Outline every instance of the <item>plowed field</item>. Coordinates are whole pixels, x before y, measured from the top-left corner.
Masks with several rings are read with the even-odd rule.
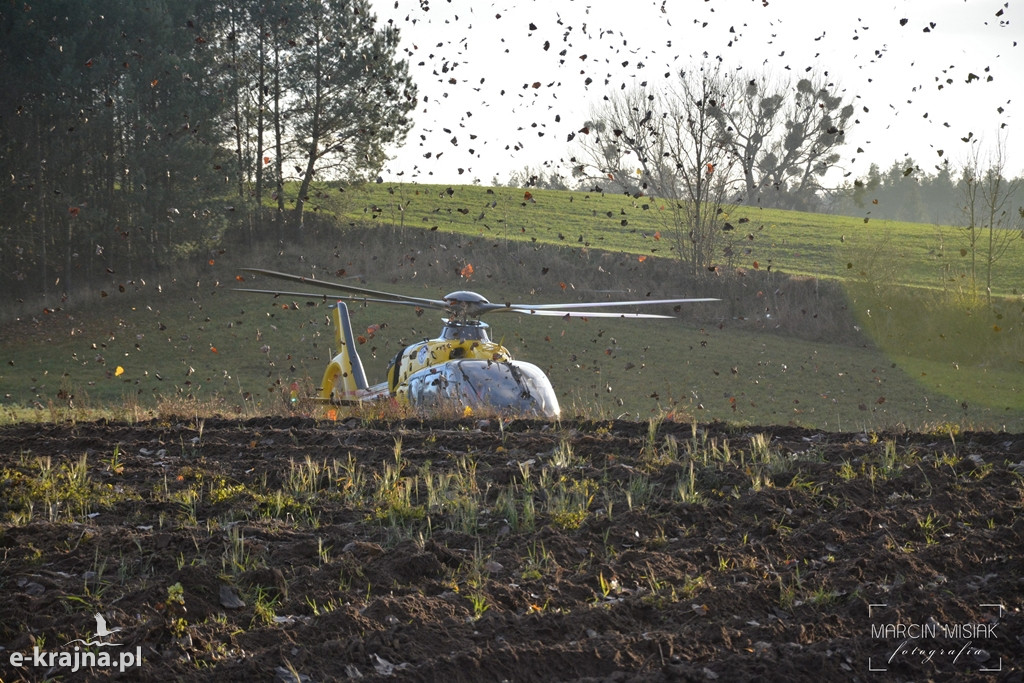
[[[1024,659],[1024,497],[1024,434],[825,433],[792,428],[663,422],[338,421],[277,417],[248,420],[188,419],[137,423],[17,424],[0,430],[0,679],[19,680],[441,680],[1020,680]],[[142,656],[122,672],[81,659],[84,652]]]

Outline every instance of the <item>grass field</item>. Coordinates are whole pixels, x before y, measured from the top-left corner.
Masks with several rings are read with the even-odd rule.
[[[344,192],[325,190],[316,199],[317,206],[354,221],[372,220],[393,225],[547,244],[567,244],[641,255],[673,256],[675,231],[664,201],[595,192],[541,190],[512,188],[469,186],[373,184]],[[956,227],[871,219],[869,210],[860,218],[738,206],[726,218],[733,225],[734,265],[747,269],[772,267],[793,274],[843,279],[881,279],[907,286],[962,292],[969,290],[969,255],[960,253],[967,245],[965,231]],[[993,294],[1000,296],[1024,293],[1024,240],[1020,240],[994,265]]]
[[[136,417],[209,401],[225,414],[252,415],[280,410],[293,380],[312,394],[330,355],[333,336],[325,309],[299,300],[272,299],[229,291],[241,265],[258,265],[291,272],[332,271],[339,260],[359,273],[376,272],[367,286],[432,297],[469,286],[494,299],[536,300],[523,285],[509,285],[500,269],[511,253],[476,237],[460,242],[442,234],[411,230],[381,237],[393,251],[367,242],[355,250],[355,234],[329,236],[324,243],[265,255],[230,253],[185,281],[152,281],[134,291],[96,299],[89,306],[30,317],[4,329],[0,378],[8,419],[48,419],[88,408],[106,408]],[[827,339],[803,339],[709,309],[683,309],[681,320],[649,321],[535,319],[502,314],[491,317],[492,333],[518,357],[538,364],[550,375],[566,415],[643,419],[671,411],[703,421],[716,419],[743,424],[790,424],[834,430],[870,430],[896,426],[930,429],[947,426],[1024,432],[1020,327],[1008,322],[1000,340],[1019,340],[997,363],[971,362],[970,329],[950,342],[958,349],[952,357],[913,353],[918,341],[880,329],[876,343],[852,330]],[[421,317],[401,307],[368,306],[352,312],[357,331],[380,325],[359,350],[372,381],[382,379],[386,363],[406,344],[437,335],[441,317],[429,311]],[[586,295],[558,289],[559,267],[546,278],[527,278],[547,301]],[[641,267],[618,274],[609,264],[608,280],[633,289],[655,284]],[[533,265],[556,262],[551,247],[534,247],[518,254]],[[465,258],[452,253],[474,254],[478,280],[460,281],[455,266]],[[737,310],[764,303],[760,291],[746,294],[748,300],[702,305]],[[275,288],[278,283],[263,281],[244,284]],[[780,274],[774,282],[783,290],[788,283]],[[885,321],[878,312],[864,323]],[[410,266],[407,252],[421,254]],[[828,298],[811,305],[832,306]]]

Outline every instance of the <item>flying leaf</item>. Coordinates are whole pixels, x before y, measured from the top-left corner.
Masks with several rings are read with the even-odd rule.
[[[117,366],[114,373],[116,377],[117,376],[123,375],[125,371],[122,366]]]

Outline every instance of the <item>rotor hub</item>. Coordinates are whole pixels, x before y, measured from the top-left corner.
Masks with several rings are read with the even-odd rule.
[[[460,322],[467,322],[476,319],[486,310],[490,303],[486,298],[475,292],[464,290],[459,290],[446,295],[443,300],[452,316]]]
[[[442,299],[447,303],[454,305],[459,304],[486,304],[490,303],[485,297],[475,292],[464,290],[460,290],[448,294]]]

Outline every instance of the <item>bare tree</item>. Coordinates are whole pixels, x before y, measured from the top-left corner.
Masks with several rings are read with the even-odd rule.
[[[1012,207],[1012,202],[1021,185],[1020,179],[1009,180],[1003,175],[1006,166],[1005,153],[1005,141],[1001,136],[987,160],[983,161],[978,147],[973,148],[972,155],[964,168],[960,185],[963,216],[966,224],[963,228],[967,246],[965,250],[970,258],[970,276],[972,295],[977,297],[978,259],[980,255],[985,273],[986,300],[991,304],[992,273],[995,264],[1017,240],[1024,239],[1024,209]]]
[[[706,64],[691,71],[680,71],[675,87],[659,93],[642,90],[611,96],[581,132],[582,162],[577,157],[576,176],[638,196],[650,195],[679,256],[698,275],[714,268],[715,259],[726,248],[729,237],[725,232],[726,192],[730,184],[733,163],[721,132],[721,104],[727,97],[728,80],[724,78],[717,64]]]
[[[579,132],[579,136],[575,136],[582,151],[583,159],[573,158],[578,163],[573,172],[577,179],[588,180],[605,190],[630,194],[645,193],[641,186],[643,176],[651,177],[651,166],[658,161],[652,158],[651,142],[654,136],[653,121],[656,95],[645,89],[638,89],[626,92],[617,92],[607,97],[603,106],[592,109],[590,119]]]
[[[695,276],[706,268],[713,268],[714,260],[729,240],[722,215],[727,214],[726,193],[730,183],[732,161],[720,125],[721,105],[728,97],[728,84],[717,65],[711,70],[704,69],[680,73],[678,87],[667,96],[661,139],[664,146],[661,157],[665,162],[658,165],[659,170],[666,173],[660,180],[661,191],[672,207],[673,227],[677,248],[691,264]]]
[[[802,78],[785,94],[783,107],[779,112],[783,116],[785,132],[775,136],[757,161],[762,186],[772,190],[784,190],[798,200],[808,198],[820,189],[819,179],[840,160],[837,150],[845,141],[846,132],[852,124],[854,109],[853,104],[845,104],[841,95],[833,84],[816,82],[815,78]]]
[[[768,146],[772,144],[772,136],[779,127],[784,104],[784,93],[786,86],[775,85],[770,74],[764,73],[730,89],[733,97],[718,109],[718,123],[722,129],[724,138],[730,153],[737,163],[742,174],[746,192],[746,203],[753,206],[757,203],[762,184],[760,164]]]

